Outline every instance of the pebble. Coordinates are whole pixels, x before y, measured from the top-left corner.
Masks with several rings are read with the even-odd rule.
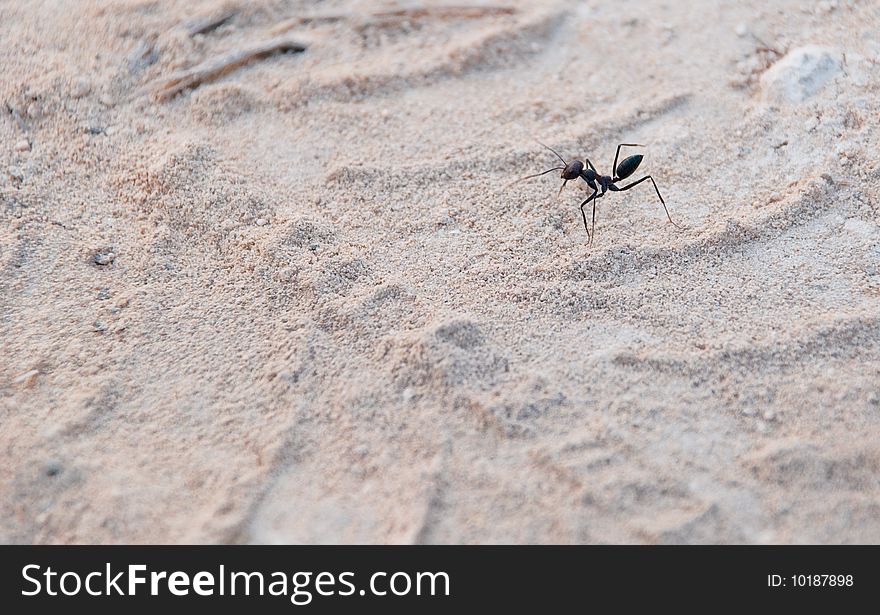
[[[768,409],[769,410],[765,410],[763,414],[763,418],[767,421],[772,421],[776,418],[776,414],[774,410]]]
[[[72,98],[77,99],[81,98],[89,94],[91,90],[91,84],[87,77],[78,77],[74,82],[71,89],[70,94]]]
[[[263,226],[267,224],[267,220],[263,218],[257,218],[255,222],[257,226]]]
[[[30,151],[31,147],[30,142],[26,139],[21,139],[15,143],[14,147],[15,151],[19,152],[23,152]]]
[[[880,405],[880,395],[876,392],[871,392],[868,396],[868,402],[873,405]]]
[[[93,257],[94,262],[98,265],[102,265],[103,266],[111,264],[115,259],[116,255],[111,251],[98,251]]]
[[[51,460],[46,463],[44,467],[44,471],[45,475],[49,477],[53,477],[61,473],[63,469],[62,465],[59,461],[55,460]]]
[[[756,414],[756,410],[753,408],[749,407],[742,409],[742,414],[745,416],[753,416]]]
[[[746,36],[749,32],[748,24],[745,22],[741,22],[736,26],[735,31],[736,35],[741,38]]]
[[[837,3],[826,0],[821,0],[816,7],[815,14],[819,15],[823,15],[828,14],[835,10],[837,6]]]
[[[32,102],[26,107],[26,112],[27,116],[31,119],[39,119],[42,115],[43,112],[42,107],[38,102]]]
[[[100,332],[102,333],[107,330],[107,326],[103,321],[97,320],[93,323],[93,330],[96,332]]]
[[[39,375],[39,370],[33,369],[22,374],[18,376],[14,379],[13,383],[17,385],[22,385],[27,388],[29,388],[34,385]]]

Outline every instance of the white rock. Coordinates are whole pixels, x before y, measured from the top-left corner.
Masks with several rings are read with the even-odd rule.
[[[13,380],[14,384],[21,385],[25,387],[29,387],[33,385],[36,381],[39,375],[39,370],[33,369],[22,374],[18,376]]]
[[[32,102],[27,106],[26,111],[27,116],[32,119],[39,119],[42,115],[43,111],[42,107],[37,101]]]
[[[111,251],[100,251],[95,253],[93,257],[93,261],[98,265],[106,266],[112,263],[115,259],[116,255]]]
[[[91,90],[91,84],[87,77],[78,77],[73,84],[70,93],[71,97],[76,99],[81,98],[89,94]]]
[[[779,102],[800,103],[815,95],[820,89],[842,72],[842,55],[836,48],[811,45],[793,49],[763,74],[760,81],[765,100]]]
[[[14,149],[18,152],[23,152],[30,151],[31,147],[30,142],[26,139],[21,139],[15,143]]]

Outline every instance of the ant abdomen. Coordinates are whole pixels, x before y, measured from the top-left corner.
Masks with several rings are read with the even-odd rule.
[[[643,158],[643,155],[637,154],[628,157],[621,161],[615,172],[617,179],[623,179],[628,177],[634,173],[639,166]]]

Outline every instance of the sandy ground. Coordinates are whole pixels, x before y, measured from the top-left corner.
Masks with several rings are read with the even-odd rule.
[[[880,11],[874,0],[673,2],[668,0],[509,2],[499,10],[412,10],[416,3],[256,1],[56,1],[0,3],[0,541],[11,542],[723,543],[880,542]],[[536,139],[609,172],[618,142],[645,143],[641,174],[652,174],[682,231],[669,224],[649,184],[600,200],[595,241],[589,246],[578,208],[586,186],[569,184],[557,200],[558,173],[511,185],[558,162]],[[187,71],[267,43],[289,49],[195,79]]]

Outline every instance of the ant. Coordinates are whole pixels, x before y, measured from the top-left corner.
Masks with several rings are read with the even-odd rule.
[[[520,181],[543,175],[555,171],[562,170],[561,177],[564,181],[557,196],[561,193],[568,181],[575,180],[579,177],[583,179],[594,192],[580,204],[584,225],[589,237],[588,245],[592,243],[595,229],[596,205],[597,200],[605,195],[607,191],[617,192],[627,190],[647,180],[651,181],[667,215],[668,220],[677,228],[682,228],[672,220],[662,196],[652,176],[648,175],[625,186],[619,187],[615,184],[632,175],[640,165],[644,155],[638,154],[626,157],[617,165],[621,147],[645,147],[638,144],[623,143],[618,145],[613,164],[613,176],[599,174],[589,159],[585,159],[585,164],[578,160],[567,161],[554,149],[540,142],[539,143],[556,155],[562,163],[563,167],[555,167],[543,172],[521,178]],[[584,206],[593,201],[592,214],[592,225],[589,229]]]

